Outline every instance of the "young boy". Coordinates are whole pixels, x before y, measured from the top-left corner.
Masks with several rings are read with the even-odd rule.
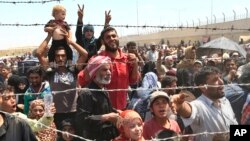
[[[169,106],[170,99],[167,93],[166,93],[162,91],[154,91],[150,96],[150,102],[149,104],[150,110],[153,115],[153,117],[147,121],[145,123],[143,129],[143,137],[147,140],[149,140],[156,137],[157,133],[160,133],[158,132],[165,129],[169,129],[175,131],[176,133],[180,133],[180,128],[177,122],[174,120],[169,119],[169,117],[168,117],[171,112],[170,105]]]
[[[65,20],[64,22],[66,15],[66,10],[63,6],[59,5],[55,5],[57,6],[54,6],[52,11],[52,15],[54,18],[55,19],[51,20],[45,25],[44,30],[46,32],[51,33],[53,40],[52,39],[52,44],[48,52],[49,64],[50,66],[48,69],[49,72],[51,69],[50,67],[53,67],[54,63],[55,56],[54,56],[56,48],[61,47],[65,48],[67,56],[68,61],[68,65],[71,66],[72,64],[73,56],[73,52],[69,45],[68,44],[66,39],[65,36],[72,37],[72,34],[69,26],[67,22]]]

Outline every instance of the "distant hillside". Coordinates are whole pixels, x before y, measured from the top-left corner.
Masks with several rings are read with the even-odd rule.
[[[22,47],[19,47],[7,49],[1,49],[0,52],[0,57],[5,56],[16,56],[21,55],[27,52],[31,52],[36,48],[38,47],[36,46],[26,46]]]

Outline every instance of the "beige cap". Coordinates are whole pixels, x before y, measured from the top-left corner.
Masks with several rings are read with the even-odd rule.
[[[155,99],[159,97],[163,97],[167,99],[169,102],[170,100],[170,98],[166,92],[160,91],[157,91],[153,92],[150,96],[150,100],[149,98],[150,102],[150,105],[148,106],[151,106],[155,100]]]

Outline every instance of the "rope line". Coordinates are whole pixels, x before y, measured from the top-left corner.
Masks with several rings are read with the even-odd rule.
[[[72,91],[76,91],[74,90],[81,91],[79,90],[87,91],[85,90],[92,91],[98,91],[102,92],[104,91],[108,92],[125,91],[147,91],[152,90],[150,91],[157,90],[177,90],[194,89],[202,88],[213,87],[228,86],[232,87],[233,86],[239,85],[237,86],[250,86],[250,83],[241,84],[237,84],[233,83],[235,84],[218,85],[211,85],[195,86],[180,86],[173,88],[138,88],[122,89],[97,89],[81,88],[69,89],[61,91],[52,91],[52,92],[54,95],[57,94],[64,92],[65,93]],[[25,95],[24,93],[16,93],[18,94],[14,94],[18,96]],[[29,93],[29,95],[38,95],[41,93]]]

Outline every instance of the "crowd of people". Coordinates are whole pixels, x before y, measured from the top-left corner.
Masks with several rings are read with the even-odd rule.
[[[225,141],[229,140],[230,125],[250,124],[250,101],[249,90],[250,74],[249,53],[244,60],[236,50],[224,54],[216,53],[210,56],[198,58],[196,50],[199,45],[195,43],[186,47],[183,42],[175,48],[169,44],[151,42],[148,48],[139,48],[135,41],[130,41],[121,49],[119,42],[119,38],[117,30],[109,25],[111,18],[110,11],[105,11],[105,24],[99,38],[94,38],[94,26],[90,24],[84,25],[84,6],[78,5],[78,15],[76,31],[76,42],[72,38],[70,28],[65,20],[66,10],[62,5],[56,5],[52,12],[54,19],[49,21],[43,29],[48,34],[38,47],[33,53],[33,57],[39,60],[39,65],[29,68],[24,75],[20,75],[6,59],[0,62],[0,140],[31,141],[74,141],[86,139],[100,141],[141,141],[153,139],[191,141]],[[44,97],[49,94],[53,96],[53,102],[48,109]],[[77,51],[77,60],[73,64],[72,51]],[[184,136],[181,135],[196,134],[191,136]],[[48,47],[51,40],[52,46]]]

